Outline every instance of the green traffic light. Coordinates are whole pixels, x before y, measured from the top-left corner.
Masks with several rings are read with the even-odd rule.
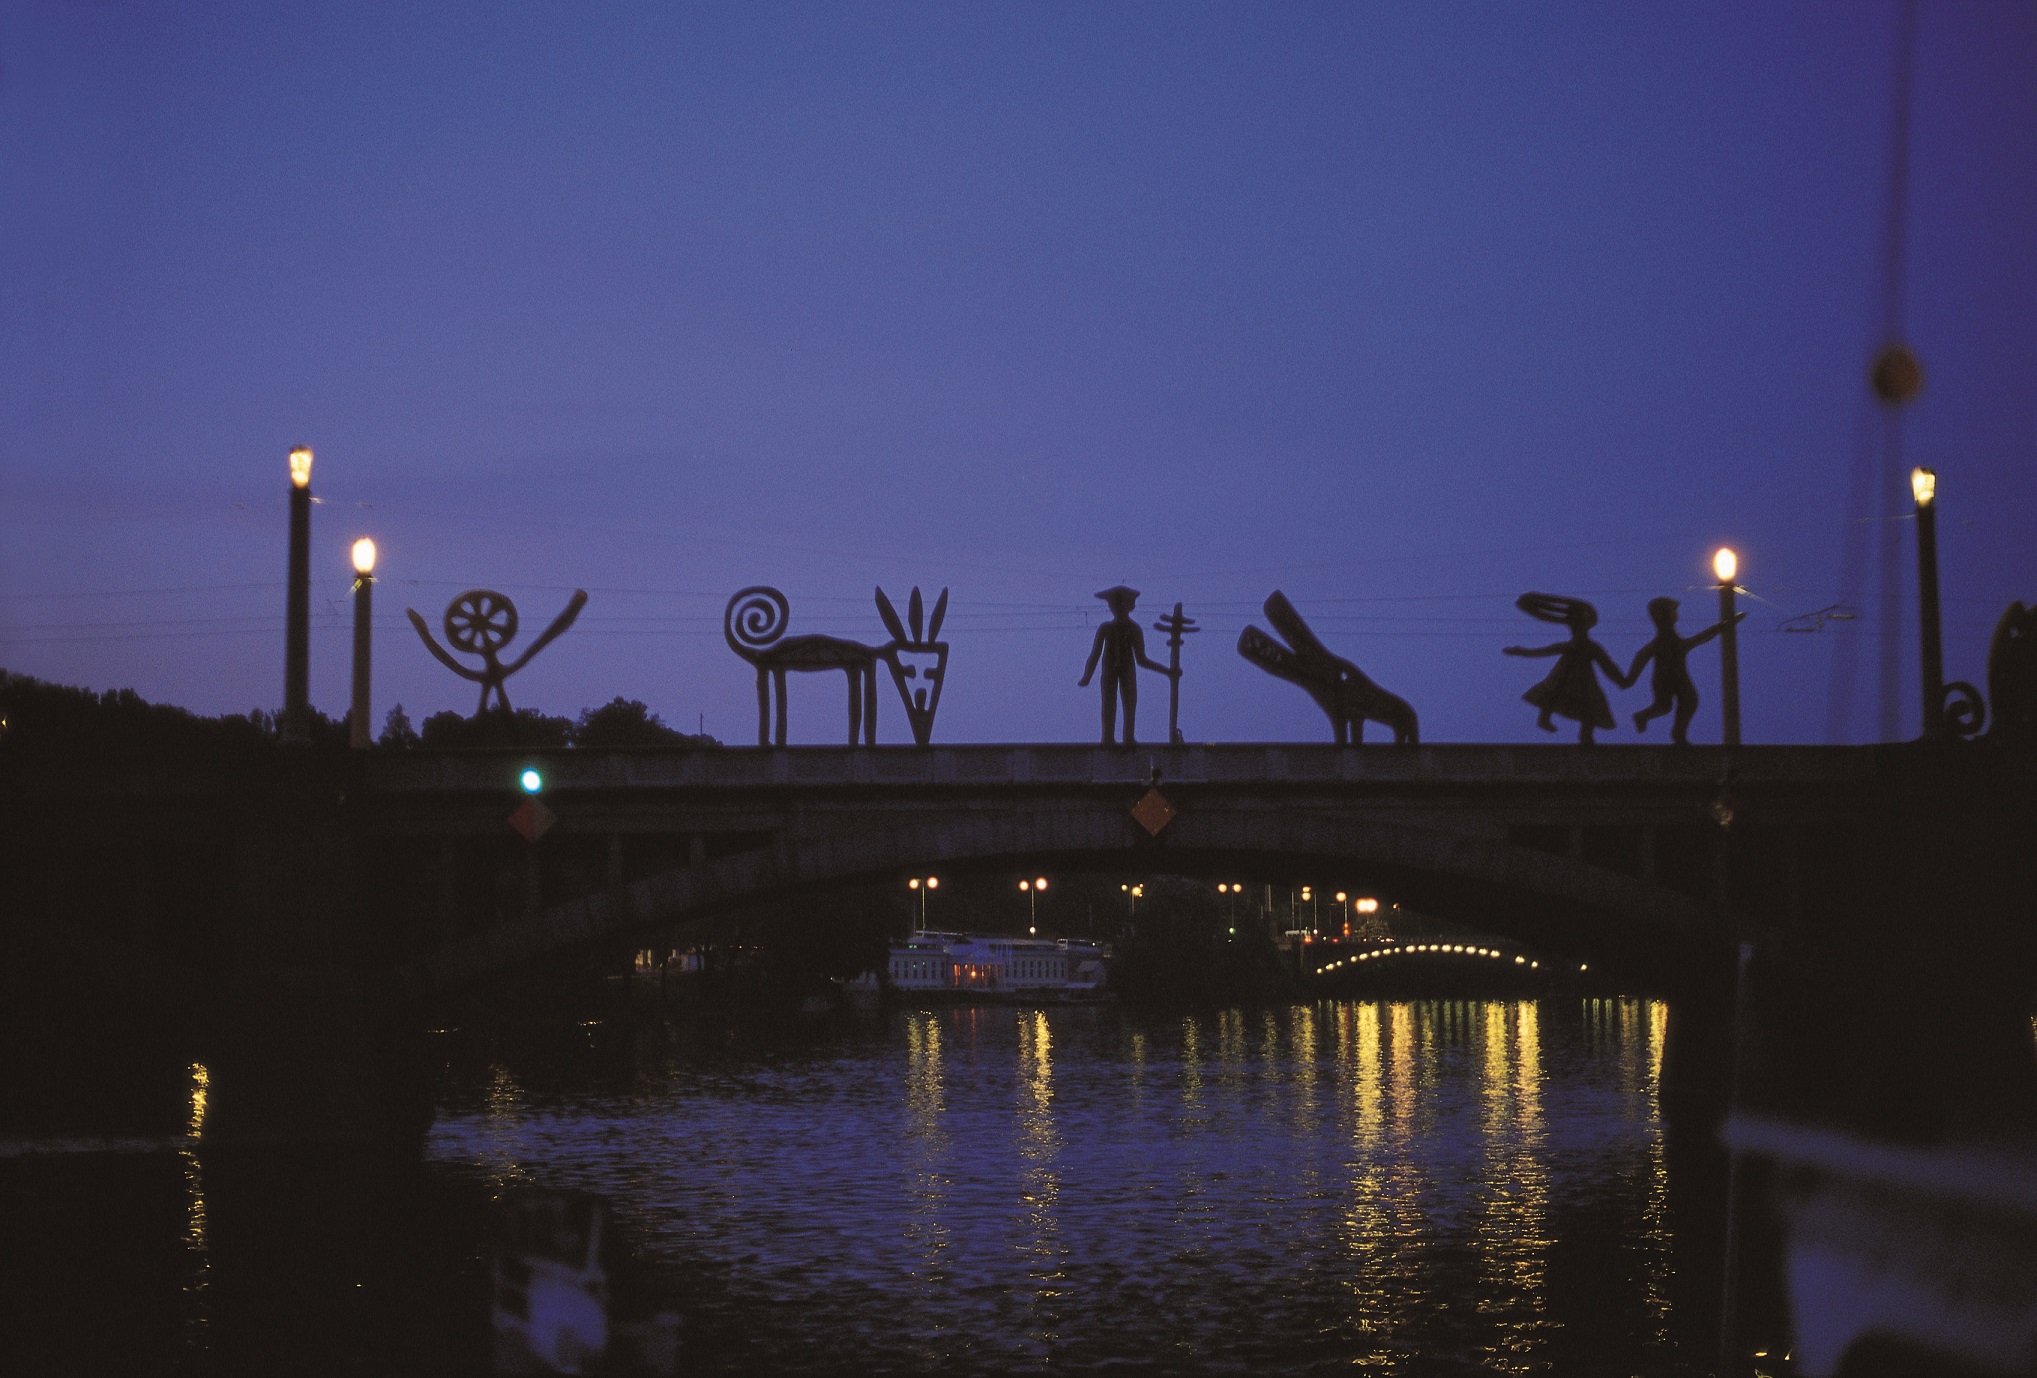
[[[526,793],[534,795],[540,792],[543,787],[543,779],[539,771],[535,769],[525,769],[520,776],[520,783],[522,788]]]

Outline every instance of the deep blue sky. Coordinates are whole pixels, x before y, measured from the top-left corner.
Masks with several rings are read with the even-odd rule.
[[[1323,738],[1314,706],[1237,658],[1232,643],[1271,589],[1285,589],[1331,645],[1417,705],[1428,740],[1541,740],[1519,695],[1550,663],[1504,660],[1501,645],[1556,639],[1510,606],[1528,588],[1592,597],[1621,662],[1645,639],[1648,596],[1686,596],[1686,628],[1702,625],[1711,547],[1741,546],[1753,602],[1743,650],[1749,740],[1824,741],[1835,671],[1851,666],[1854,740],[1875,732],[1873,560],[1846,562],[1844,534],[1872,505],[1853,488],[1880,435],[1863,374],[1880,329],[1895,0],[1672,5],[77,4],[24,0],[0,16],[0,666],[224,712],[280,700],[286,450],[316,447],[314,699],[345,709],[347,544],[365,532],[383,545],[376,712],[472,706],[401,620],[478,584],[510,591],[533,632],[580,586],[593,597],[577,628],[510,684],[516,702],[569,713],[622,693],[737,743],[754,730],[752,677],[720,641],[721,605],[742,584],[775,582],[792,597],[794,628],[882,640],[869,589],[952,588],[954,662],[937,741],[1092,738],[1096,692],[1075,687],[1105,585],[1140,587],[1144,621],[1180,598],[1209,630],[1190,644],[1183,723],[1192,739]],[[1907,319],[1930,382],[1906,422],[1907,457],[1941,470],[1948,673],[1979,680],[1988,630],[2009,598],[2037,599],[2037,7],[1998,0],[1926,0],[1918,31]],[[840,738],[840,677],[794,680],[794,739]],[[1863,617],[1812,636],[1776,632],[1782,618],[1844,601]],[[1694,657],[1707,702],[1696,735],[1716,739],[1716,659]],[[1164,737],[1164,681],[1146,685],[1142,735]],[[887,687],[880,739],[908,739]]]

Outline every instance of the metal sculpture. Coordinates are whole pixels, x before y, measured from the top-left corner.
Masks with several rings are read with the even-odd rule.
[[[504,666],[497,655],[517,634],[519,620],[514,603],[505,595],[492,590],[478,589],[459,594],[448,606],[442,618],[444,633],[455,649],[481,657],[483,668],[474,671],[456,660],[433,637],[425,621],[413,608],[405,611],[430,653],[458,676],[482,684],[477,714],[488,711],[491,691],[500,710],[511,710],[503,683],[569,627],[589,598],[585,590],[576,590],[563,611],[514,661]]]
[[[1185,741],[1178,725],[1179,693],[1181,670],[1180,653],[1184,636],[1201,631],[1192,619],[1184,616],[1182,603],[1177,601],[1171,613],[1153,623],[1154,629],[1167,633],[1170,653],[1168,671],[1170,679],[1169,740],[1171,744],[1180,745]]]
[[[1602,668],[1617,686],[1627,689],[1631,684],[1602,647],[1588,635],[1598,620],[1595,608],[1585,600],[1531,592],[1516,599],[1516,607],[1536,620],[1567,625],[1572,633],[1567,641],[1536,648],[1510,646],[1503,649],[1505,655],[1528,657],[1558,656],[1558,660],[1546,677],[1523,694],[1523,700],[1539,708],[1537,726],[1547,732],[1557,731],[1551,715],[1568,717],[1579,723],[1579,745],[1591,745],[1597,729],[1611,729],[1615,724],[1607,699],[1596,677],[1595,668]]]
[[[907,620],[903,622],[881,587],[875,590],[876,607],[893,640],[876,652],[885,661],[906,712],[915,744],[928,745],[942,690],[949,651],[948,644],[938,640],[948,601],[948,589],[943,589],[934,604],[930,617],[925,618],[921,592],[916,585],[909,596]]]
[[[1656,628],[1656,636],[1636,654],[1625,675],[1623,687],[1636,683],[1644,665],[1654,662],[1651,684],[1653,702],[1632,715],[1636,732],[1645,732],[1649,720],[1673,713],[1671,732],[1674,745],[1688,745],[1687,730],[1699,703],[1698,693],[1687,667],[1687,653],[1720,635],[1728,624],[1721,621],[1692,636],[1682,638],[1676,627],[1680,603],[1673,598],[1657,597],[1646,606]],[[1744,620],[1746,612],[1739,612],[1734,620]]]
[[[1393,730],[1395,744],[1419,743],[1417,714],[1406,701],[1378,686],[1352,663],[1329,652],[1282,593],[1276,590],[1266,601],[1262,611],[1286,645],[1256,627],[1248,626],[1241,634],[1237,646],[1241,656],[1268,673],[1302,687],[1329,717],[1338,746],[1363,744],[1363,724],[1369,719]]]
[[[1993,721],[1988,733],[1991,740],[2022,747],[2037,747],[2037,607],[2028,607],[2016,600],[2005,611],[1990,640],[1987,677]],[[1957,684],[1957,688],[1973,693],[1970,686]]]
[[[1116,710],[1121,699],[1125,719],[1124,746],[1135,746],[1135,721],[1137,698],[1136,670],[1140,666],[1177,678],[1180,670],[1161,665],[1147,657],[1142,630],[1131,616],[1139,591],[1120,585],[1095,594],[1111,608],[1112,618],[1099,626],[1078,688],[1088,685],[1101,660],[1103,670],[1102,691],[1102,745],[1115,745]]]
[[[724,630],[728,646],[756,668],[760,746],[773,745],[772,691],[775,687],[775,745],[783,747],[787,740],[787,672],[843,671],[848,679],[849,745],[874,744],[876,721],[876,663],[884,648],[824,635],[783,636],[789,621],[789,603],[780,591],[763,585],[744,588],[733,596],[725,609]]]

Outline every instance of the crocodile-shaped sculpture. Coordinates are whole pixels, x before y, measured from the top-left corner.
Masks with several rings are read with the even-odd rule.
[[[1330,719],[1338,746],[1363,743],[1363,724],[1368,719],[1392,729],[1396,745],[1419,742],[1416,713],[1406,701],[1378,686],[1353,664],[1328,652],[1285,596],[1276,590],[1264,604],[1264,615],[1287,646],[1252,625],[1241,633],[1237,650],[1246,659],[1272,675],[1299,685],[1310,694]]]

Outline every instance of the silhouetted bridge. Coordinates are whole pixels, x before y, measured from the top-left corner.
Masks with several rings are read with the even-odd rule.
[[[1284,882],[1335,874],[1417,908],[1615,969],[1697,1006],[1722,1006],[1737,944],[1754,936],[1792,963],[1841,971],[1843,999],[1878,1002],[1957,991],[1964,1006],[2022,1010],[2037,979],[2037,913],[2027,859],[2037,832],[2037,761],[1973,742],[1848,748],[1463,745],[1343,748],[1328,745],[839,747],[284,754],[258,769],[170,772],[141,763],[16,777],[6,799],[10,861],[38,879],[12,882],[17,925],[77,920],[183,932],[196,962],[238,972],[250,1030],[325,998],[334,972],[384,1007],[414,1008],[499,978],[762,901],[940,869],[1086,868]],[[533,845],[510,829],[522,769],[540,769],[554,825]],[[1176,813],[1155,835],[1132,814],[1154,786]]]
[[[1698,952],[1725,950],[1753,929],[1840,935],[1903,849],[1874,752],[1790,747],[1739,749],[1729,779],[1723,750],[1454,745],[1358,750],[1309,745],[1230,745],[1130,749],[1051,745],[658,752],[453,753],[366,758],[354,780],[362,861],[389,884],[377,903],[405,906],[410,934],[432,936],[427,952],[410,947],[402,970],[419,993],[457,989],[516,966],[789,892],[814,891],[935,868],[1085,866],[1285,881],[1322,872],[1358,876],[1393,898],[1562,950],[1578,950],[1672,979]],[[543,801],[559,820],[534,848],[509,830],[518,774],[533,765],[546,777]],[[1155,785],[1177,814],[1154,835],[1132,816],[1132,808]],[[519,866],[525,885],[488,891],[473,878]]]

